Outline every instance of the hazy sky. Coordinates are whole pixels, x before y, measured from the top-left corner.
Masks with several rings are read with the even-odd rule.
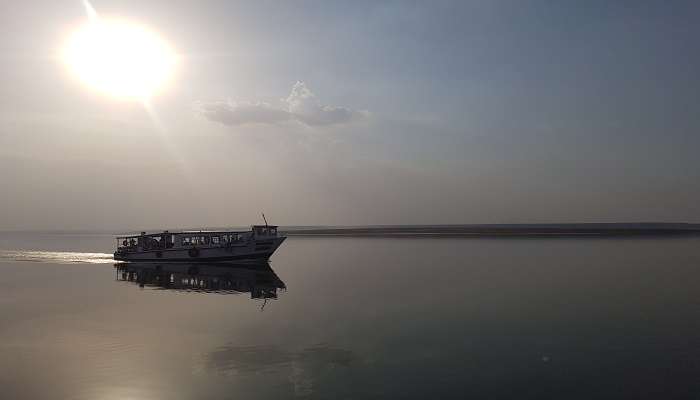
[[[700,24],[699,1],[479,1],[431,2],[181,1],[92,0],[100,16],[120,16],[146,25],[167,39],[181,57],[172,80],[152,101],[152,115],[138,102],[119,100],[86,87],[71,76],[59,56],[67,35],[87,18],[80,0],[1,1],[0,19],[0,229],[120,229],[244,225],[258,221],[262,210],[273,223],[285,225],[337,224],[508,223],[574,221],[700,221]]]

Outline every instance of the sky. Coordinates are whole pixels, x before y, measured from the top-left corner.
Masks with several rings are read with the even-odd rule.
[[[99,17],[117,17],[146,26],[166,40],[179,57],[170,80],[148,103],[126,100],[93,90],[70,73],[61,57],[68,36],[89,18],[82,0],[12,2],[0,1],[0,230],[69,229],[134,229],[248,225],[259,222],[261,212],[278,225],[323,225],[671,221],[700,222],[700,44],[700,3],[691,1],[387,1],[179,1],[91,0]]]

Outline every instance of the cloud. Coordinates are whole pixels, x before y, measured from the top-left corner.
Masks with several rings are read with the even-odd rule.
[[[220,102],[200,102],[197,106],[198,113],[209,120],[231,126],[247,124],[276,124],[294,120],[309,126],[322,126],[342,124],[365,118],[370,114],[366,111],[357,111],[345,107],[324,105],[318,100],[313,92],[302,82],[298,81],[293,86],[291,92],[287,98],[281,100],[278,106],[262,102]]]
[[[323,105],[318,101],[314,93],[302,82],[298,81],[294,85],[289,96],[283,101],[286,103],[288,111],[300,121],[308,125],[328,125],[344,123],[363,118],[367,116],[369,112],[363,111],[357,111],[343,107]]]
[[[272,124],[287,121],[293,118],[292,114],[280,108],[276,108],[269,104],[261,102],[256,103],[244,102],[237,103],[233,102],[220,102],[199,103],[197,108],[199,113],[207,119],[227,125],[240,125],[250,123]]]

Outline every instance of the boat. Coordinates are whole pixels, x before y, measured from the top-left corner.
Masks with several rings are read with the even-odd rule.
[[[164,231],[156,233],[142,232],[138,235],[126,235],[117,237],[117,248],[114,254],[114,259],[118,261],[155,262],[212,262],[229,261],[268,260],[287,237],[278,233],[277,226],[267,225],[252,225],[250,230],[244,231],[188,231],[174,232]]]

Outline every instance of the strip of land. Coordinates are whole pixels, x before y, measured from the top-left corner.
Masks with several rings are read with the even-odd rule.
[[[399,226],[336,227],[330,227],[280,228],[289,236],[330,236],[353,237],[573,237],[577,236],[588,237],[652,236],[681,236],[700,235],[700,224],[680,223],[572,223],[570,224],[495,224],[473,225],[433,225]]]

